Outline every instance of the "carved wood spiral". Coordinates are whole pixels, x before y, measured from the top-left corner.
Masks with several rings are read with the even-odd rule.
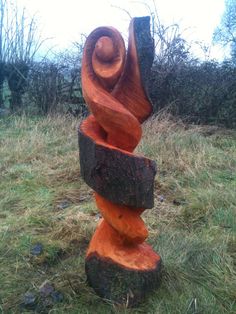
[[[134,154],[134,150],[140,141],[142,133],[141,124],[148,118],[152,111],[152,106],[145,88],[145,84],[153,59],[153,44],[149,29],[149,18],[142,18],[142,21],[137,18],[130,22],[128,49],[126,53],[124,41],[118,31],[111,27],[101,27],[94,30],[87,39],[85,44],[82,65],[82,85],[83,95],[91,113],[81,124],[79,130],[80,162],[82,175],[86,183],[95,190],[96,203],[103,217],[90,243],[86,258],[87,262],[94,256],[99,259],[109,261],[130,270],[143,271],[156,269],[157,265],[161,259],[144,240],[148,237],[148,232],[141,215],[145,208],[151,208],[153,204],[153,185],[156,168],[155,162],[145,157]],[[140,28],[147,29],[146,33]]]

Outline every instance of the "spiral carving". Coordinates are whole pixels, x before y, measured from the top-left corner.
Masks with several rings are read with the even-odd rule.
[[[86,270],[89,282],[98,294],[104,297],[120,301],[124,296],[114,297],[111,293],[115,278],[111,279],[110,272],[122,274],[123,282],[127,280],[127,274],[141,278],[145,274],[142,284],[151,284],[153,274],[159,278],[160,258],[144,240],[148,237],[148,232],[141,215],[144,210],[153,206],[153,185],[156,168],[155,162],[145,157],[135,155],[134,150],[140,141],[142,133],[141,123],[146,120],[152,111],[152,106],[145,88],[145,84],[153,59],[153,43],[150,33],[149,17],[134,18],[130,24],[128,49],[126,54],[124,41],[119,32],[111,27],[99,27],[90,34],[85,43],[82,65],[82,85],[83,95],[91,113],[81,124],[79,130],[80,161],[81,173],[86,183],[94,189],[96,204],[103,217],[90,243],[86,257]]]

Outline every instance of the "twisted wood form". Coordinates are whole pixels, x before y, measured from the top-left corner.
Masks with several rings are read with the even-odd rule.
[[[126,55],[125,44],[119,32],[111,27],[101,27],[94,30],[87,39],[84,49],[82,65],[82,86],[84,98],[92,114],[80,124],[79,135],[81,173],[86,183],[95,190],[96,203],[103,217],[90,243],[86,258],[86,269],[89,281],[99,294],[109,298],[111,294],[99,286],[99,274],[93,273],[100,270],[106,263],[117,266],[118,272],[120,268],[126,271],[143,272],[156,271],[160,263],[160,258],[145,241],[148,235],[147,229],[140,215],[145,209],[153,207],[153,184],[156,171],[155,163],[147,158],[135,155],[133,152],[140,140],[142,134],[141,123],[147,119],[153,110],[145,88],[145,84],[153,59],[153,42],[150,34],[149,17],[133,19],[130,24],[128,50]]]

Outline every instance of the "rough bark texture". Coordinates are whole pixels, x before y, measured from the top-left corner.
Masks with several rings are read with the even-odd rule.
[[[109,200],[117,204],[126,205],[141,208],[152,208],[154,204],[153,191],[153,184],[156,171],[156,167],[155,162],[147,158],[138,156],[125,154],[117,150],[108,148],[96,143],[90,138],[80,131],[79,132],[80,162],[81,174],[86,183],[98,193]]]
[[[145,297],[149,292],[160,285],[161,265],[161,261],[158,262],[155,269],[144,271],[131,270],[124,268],[108,259],[102,259],[95,255],[93,255],[86,259],[86,270],[88,282],[93,288],[98,295],[115,303],[125,305],[129,307],[137,306]]]
[[[134,19],[134,31],[136,44],[137,48],[137,52],[139,63],[141,77],[143,85],[145,88],[146,93],[148,94],[148,90],[147,86],[149,81],[149,78],[153,61],[154,59],[154,41],[152,37],[151,36],[149,28],[150,22],[150,18],[148,15],[147,17],[143,17]],[[151,100],[149,96],[149,100],[151,103]]]

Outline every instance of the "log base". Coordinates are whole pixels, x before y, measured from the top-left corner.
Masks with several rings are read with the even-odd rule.
[[[152,250],[151,246],[146,243],[138,244],[124,242],[124,238],[103,220],[97,229],[90,243],[86,259],[85,268],[89,285],[92,286],[96,293],[103,298],[115,303],[130,307],[135,306],[143,300],[147,293],[160,285],[161,257]]]
[[[99,256],[93,255],[86,259],[85,268],[89,285],[92,287],[99,296],[114,303],[128,307],[132,307],[136,306],[141,302],[142,302],[146,295],[154,289],[158,287],[160,283],[160,277],[161,261],[157,262],[155,269],[142,271],[126,269],[110,260],[104,260]]]

